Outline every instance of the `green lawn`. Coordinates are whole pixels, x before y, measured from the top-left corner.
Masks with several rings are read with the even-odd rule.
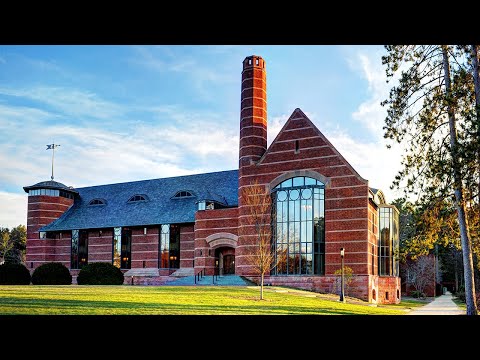
[[[452,299],[455,304],[462,310],[465,310],[466,312],[467,307],[465,302],[464,302],[460,299],[454,296]]]
[[[121,286],[31,286],[0,286],[0,314],[93,314],[97,315],[110,314],[127,314],[131,315],[164,314],[374,314],[397,315],[405,314],[411,304],[391,306],[383,306],[374,307],[367,303],[356,300],[345,304],[336,301],[336,296],[319,294],[303,291],[273,287],[265,289],[265,301],[258,300],[259,287],[217,287]]]

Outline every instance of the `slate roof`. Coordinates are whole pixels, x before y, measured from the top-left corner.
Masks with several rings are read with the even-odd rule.
[[[152,225],[172,223],[181,223],[194,222],[195,213],[197,208],[196,202],[203,200],[213,200],[227,206],[238,206],[238,170],[226,171],[139,181],[87,187],[74,189],[80,194],[75,200],[74,205],[58,219],[40,229],[40,231],[58,231],[76,229],[101,228]],[[148,201],[128,203],[129,198],[137,194],[147,195]],[[187,190],[193,193],[194,197],[178,198],[172,198],[179,190]],[[92,199],[104,199],[107,205],[88,205]]]

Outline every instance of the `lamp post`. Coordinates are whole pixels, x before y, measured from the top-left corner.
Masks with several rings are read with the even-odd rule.
[[[344,292],[344,248],[342,248],[340,249],[341,261],[341,288],[340,297],[339,301],[345,303]]]

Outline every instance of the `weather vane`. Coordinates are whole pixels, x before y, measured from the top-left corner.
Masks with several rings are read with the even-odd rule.
[[[51,179],[53,182],[54,178],[54,156],[55,148],[59,146],[61,146],[53,143],[49,145],[45,145],[47,146],[46,150],[52,150],[52,170]]]

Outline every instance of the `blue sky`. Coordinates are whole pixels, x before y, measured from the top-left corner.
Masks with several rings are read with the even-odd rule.
[[[242,62],[245,57],[254,54],[263,56],[267,66],[268,140],[269,144],[296,107],[301,108],[362,176],[370,181],[370,186],[383,188],[389,201],[401,194],[388,190],[400,163],[399,149],[387,150],[381,133],[386,111],[378,104],[387,97],[389,89],[381,62],[382,46],[102,46],[0,46],[0,226],[10,227],[26,223],[27,196],[21,187],[50,179],[51,155],[45,145],[54,142],[62,145],[56,150],[55,180],[77,187],[232,169],[238,168],[239,115]]]

